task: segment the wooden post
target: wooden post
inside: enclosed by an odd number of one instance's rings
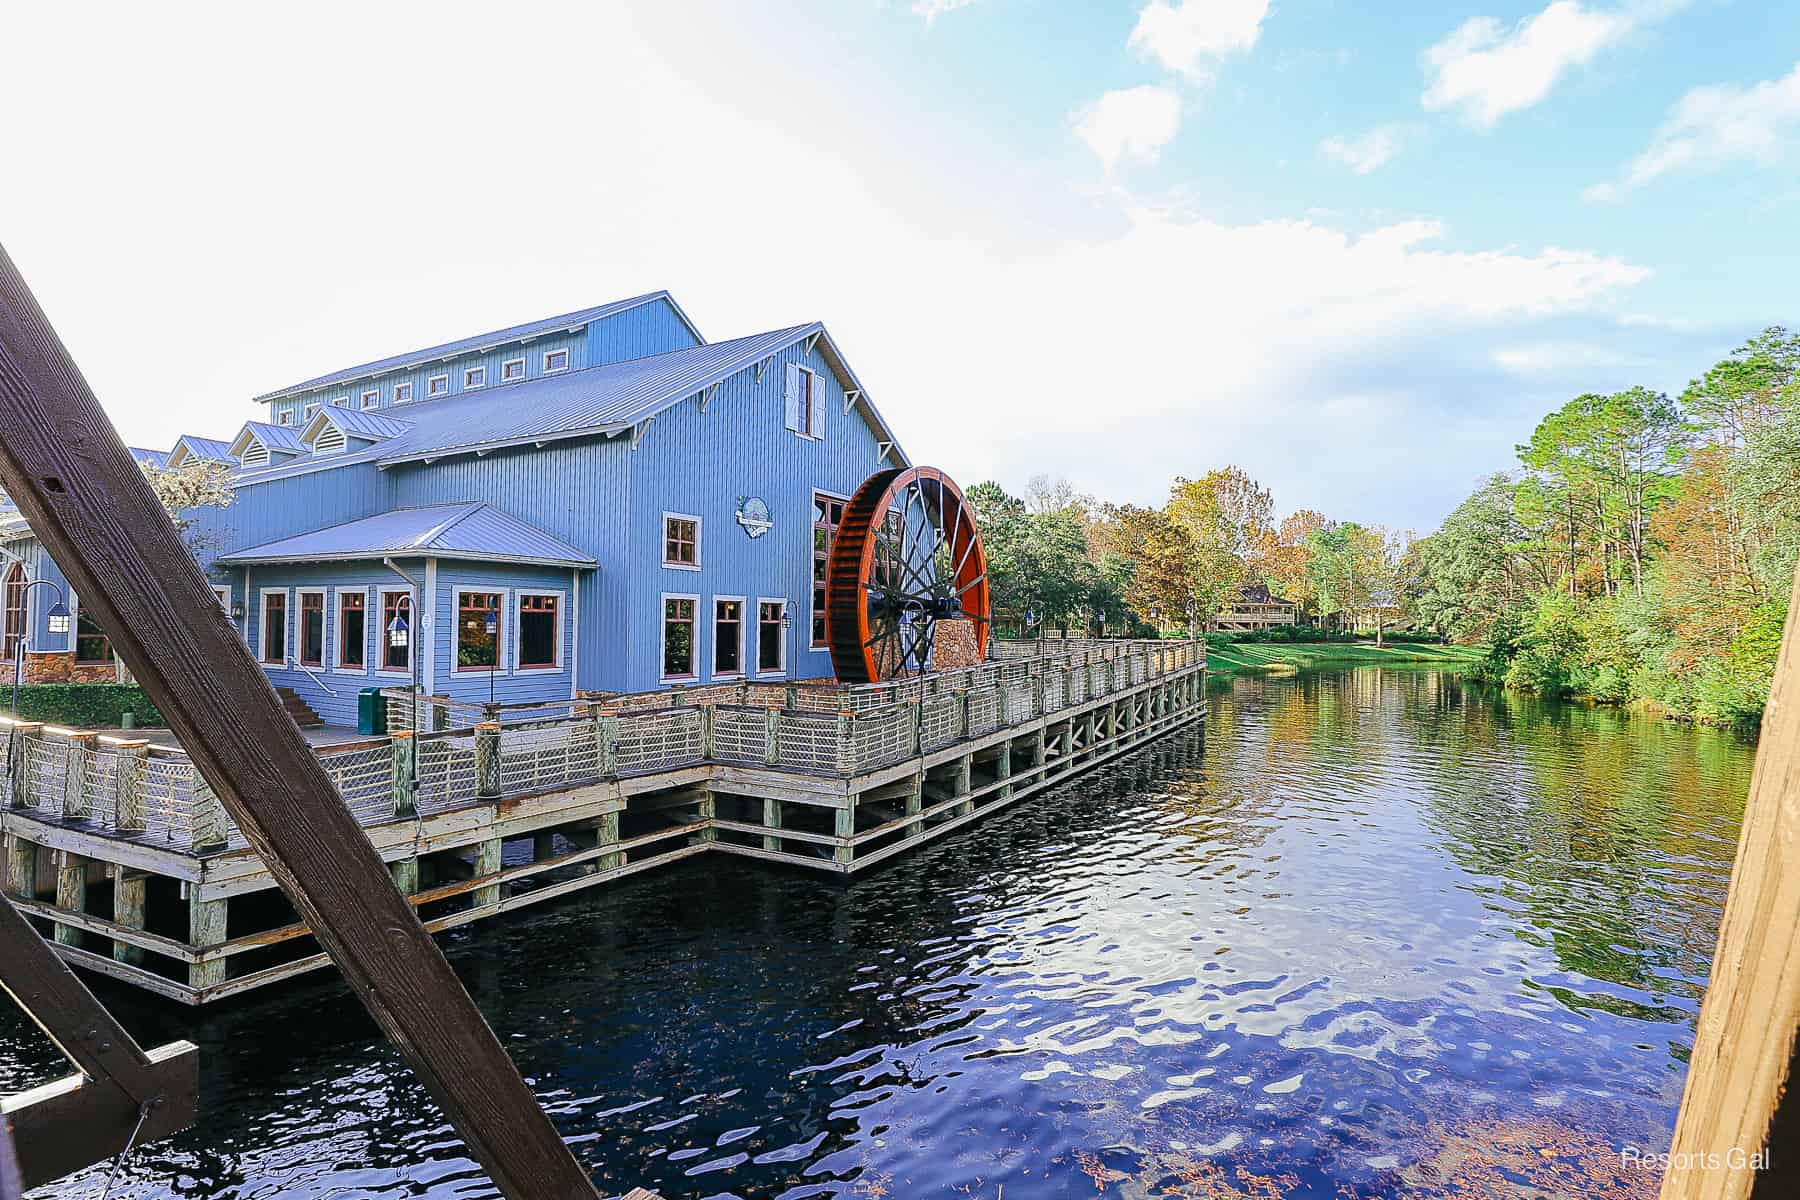
[[[147,828],[148,808],[146,791],[147,781],[148,742],[143,739],[119,742],[114,746],[115,762],[115,826],[119,833],[128,835],[142,832]]]
[[[501,736],[500,725],[496,722],[481,722],[476,725],[474,731],[476,793],[478,798],[496,798],[502,793],[501,750],[500,744]]]
[[[37,890],[38,846],[14,833],[7,833],[6,838],[6,870],[5,887],[8,892],[26,899],[36,899]]]
[[[916,699],[908,703],[907,709],[908,731],[908,744],[910,755],[917,758],[923,754],[922,738],[923,699]]]
[[[996,764],[996,776],[998,780],[1010,780],[1012,773],[1012,747],[1011,738],[1000,742]],[[1009,799],[1013,794],[1013,786],[1009,783],[1003,783],[998,792],[1000,800]]]
[[[709,824],[716,816],[716,795],[708,788],[699,798],[696,805],[696,816],[705,823],[689,840],[690,845],[706,844],[716,841],[718,831]]]
[[[62,735],[65,745],[62,811],[64,819],[74,821],[88,821],[95,816],[92,792],[88,786],[88,768],[93,744],[98,737],[96,732],[70,732]]]
[[[197,950],[204,950],[221,944],[227,940],[228,918],[228,900],[222,899],[201,901],[197,884],[189,883],[189,916],[188,945]],[[224,982],[226,975],[227,961],[221,958],[204,962],[190,963],[188,967],[190,987],[201,988]]]
[[[845,798],[844,806],[835,810],[834,834],[840,838],[849,838],[855,834],[855,809],[858,799],[857,794],[852,794]],[[846,866],[853,861],[854,849],[851,845],[836,845],[833,852],[835,861]]]
[[[1795,1075],[1800,1024],[1800,581],[1797,577],[1767,707],[1710,980],[1702,1006],[1661,1195],[1662,1200],[1768,1200],[1800,1194],[1800,1102]],[[1754,1170],[1751,1156],[1768,1149],[1766,1169]]]
[[[420,861],[417,854],[389,862],[389,872],[398,891],[403,895],[409,896],[417,893],[420,889]]]
[[[707,703],[700,706],[699,727],[700,757],[702,761],[711,761],[713,757],[716,708],[715,704]]]
[[[116,924],[135,930],[143,930],[145,926],[145,907],[148,876],[142,872],[120,866],[115,868],[113,899],[113,919]],[[145,957],[144,948],[114,939],[111,956],[117,961],[133,965],[142,965]]]
[[[616,845],[620,840],[620,814],[616,811],[605,814],[596,829],[596,845]],[[625,853],[621,850],[600,856],[596,861],[598,870],[603,871],[617,869],[625,864]]]
[[[390,794],[393,810],[397,818],[409,818],[417,815],[416,770],[418,743],[416,734],[412,730],[395,731],[390,736],[392,751],[390,759]]]
[[[342,973],[350,989],[409,1061],[503,1196],[534,1200],[591,1200],[595,1190],[408,903],[393,886],[385,867],[228,619],[170,519],[5,253],[0,250],[0,485],[133,674]]]
[[[58,850],[56,854],[56,883],[55,902],[57,909],[75,913],[85,912],[87,885],[87,859],[66,850]],[[54,938],[59,944],[81,946],[81,930],[75,926],[56,922],[54,926]]]
[[[780,761],[780,709],[772,706],[765,710],[765,718],[764,735],[765,739],[764,754],[765,765],[778,766]]]
[[[601,774],[606,777],[616,776],[618,772],[618,745],[619,719],[616,710],[601,710],[598,720],[599,730],[599,750],[601,765]]]
[[[495,874],[501,870],[503,845],[500,839],[492,838],[477,842],[472,864],[473,875],[478,878]],[[496,883],[474,889],[471,894],[473,906],[477,908],[499,903],[501,887]]]
[[[10,803],[13,808],[26,809],[37,807],[33,786],[36,744],[43,728],[41,723],[25,722],[12,726],[12,744],[9,748],[12,754],[11,792]]]
[[[214,851],[226,845],[228,837],[227,813],[205,777],[196,772],[192,781],[192,814],[191,841],[194,852]]]
[[[763,826],[779,830],[783,819],[783,805],[781,800],[765,796],[763,800]],[[780,851],[782,847],[782,838],[772,834],[765,834],[762,838],[763,849],[770,851]]]
[[[972,787],[972,773],[973,755],[965,754],[957,759],[952,778],[953,795],[964,798],[952,811],[957,815],[967,815],[973,812],[974,807],[973,800],[968,797]]]
[[[904,802],[906,815],[912,816],[922,812],[923,800],[924,771],[921,763],[920,769],[912,776],[910,789],[906,794]],[[924,826],[922,819],[907,823],[903,836],[912,836],[923,832]]]
[[[835,737],[836,749],[836,764],[839,772],[846,775],[852,774],[854,770],[853,714],[848,711],[840,711],[837,717]]]

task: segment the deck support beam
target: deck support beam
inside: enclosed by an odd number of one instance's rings
[[[142,872],[120,866],[114,869],[113,922],[128,929],[142,931],[146,922],[146,903],[148,876]],[[145,960],[145,949],[124,941],[114,940],[111,954],[116,961],[140,967]]]

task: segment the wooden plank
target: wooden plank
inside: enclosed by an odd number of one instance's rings
[[[1791,1197],[1800,1194],[1800,1102],[1788,1082],[1795,1063],[1796,1031],[1800,1026],[1800,581],[1797,577],[1761,736],[1730,886],[1661,1194],[1663,1200],[1740,1200],[1744,1197]],[[1766,1170],[1753,1170],[1749,1159],[1765,1147],[1771,1156]]]
[[[387,1036],[399,1047],[500,1191],[519,1200],[586,1200],[598,1194],[404,898],[218,603],[201,571],[4,250],[0,250],[0,482],[172,730]]]
[[[128,1148],[169,1137],[193,1124],[198,1094],[198,1050],[192,1043],[178,1042],[153,1049],[148,1055],[149,1073],[157,1081],[157,1095],[145,1108],[110,1083],[76,1074],[0,1100],[0,1113],[15,1140],[19,1171],[25,1188],[38,1187],[112,1157]]]

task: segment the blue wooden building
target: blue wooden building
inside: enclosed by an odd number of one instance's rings
[[[580,691],[641,691],[683,682],[828,676],[822,613],[823,555],[844,501],[871,472],[908,460],[822,323],[707,343],[668,293],[653,293],[335,371],[255,398],[261,409],[230,437],[182,436],[166,451],[137,452],[152,470],[221,462],[234,478],[233,504],[189,510],[187,534],[224,610],[273,679],[332,724],[353,724],[358,691],[369,686],[408,686],[470,702],[524,703],[568,698]],[[0,513],[0,590],[6,663],[23,652],[32,678],[113,678],[111,648],[16,513]],[[68,634],[51,634],[46,616],[62,593],[76,618]]]

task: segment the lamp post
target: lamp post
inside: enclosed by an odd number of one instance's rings
[[[780,622],[782,633],[782,653],[785,682],[793,682],[793,654],[790,642],[790,633],[792,622],[792,616],[785,602],[782,607]]]
[[[49,587],[55,592],[57,599],[47,615],[47,633],[68,635],[71,625],[70,613],[64,602],[63,590],[52,580],[39,579],[25,583],[22,593],[27,598],[33,587],[42,586]],[[12,696],[12,712],[15,719],[20,717],[19,702],[23,660],[31,638],[28,599],[25,603],[27,615],[27,626],[11,649],[14,657],[15,673]]]
[[[489,643],[489,649],[491,656],[489,674],[490,685],[489,710],[488,716],[490,720],[496,719],[495,692],[495,678],[500,650],[497,636],[498,626],[496,610],[489,608],[485,613],[484,627]]]
[[[411,677],[410,704],[410,725],[414,740],[413,752],[409,759],[408,796],[416,811],[418,781],[417,774],[418,700],[419,691],[418,672],[418,655],[410,643],[408,615],[412,608],[411,594],[403,594],[396,606],[395,616],[387,628],[389,645],[406,650]]]

